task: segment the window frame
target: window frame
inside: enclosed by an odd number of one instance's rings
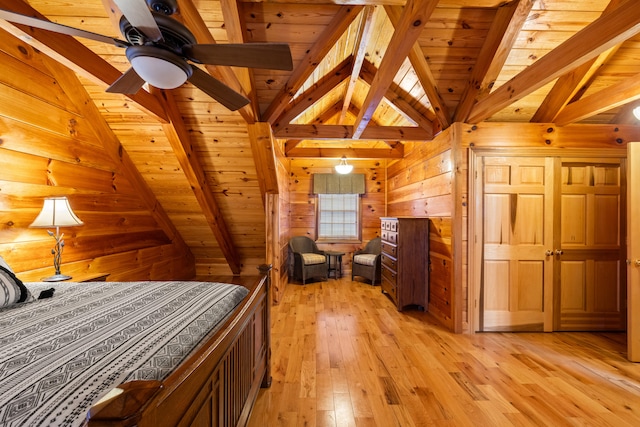
[[[362,243],[362,211],[361,194],[348,193],[346,194],[317,194],[316,201],[316,241],[322,243]],[[321,196],[352,196],[356,198],[356,218],[357,222],[356,227],[356,233],[354,237],[341,238],[333,236],[327,237],[321,237],[320,233],[321,213],[322,210],[321,205]]]

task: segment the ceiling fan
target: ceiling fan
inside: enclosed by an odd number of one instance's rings
[[[191,63],[285,70],[292,70],[292,60],[289,46],[284,43],[208,44],[197,44],[195,37],[187,27],[171,17],[177,10],[177,0],[113,0],[123,13],[120,23],[120,30],[126,41],[13,12],[0,9],[0,19],[15,23],[69,35],[81,37],[115,45],[126,49],[125,54],[131,65],[129,69],[107,89],[107,92],[130,94],[136,93],[146,82],[153,86],[163,89],[172,89],[180,86],[188,81],[232,111],[239,109],[250,102],[247,98]]]

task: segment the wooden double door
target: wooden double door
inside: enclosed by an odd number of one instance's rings
[[[625,174],[623,161],[618,158],[599,159],[589,158],[481,156],[477,168],[482,176],[478,181],[482,204],[482,252],[479,299],[479,331],[577,331],[624,330],[626,323],[626,275],[624,239],[625,217]]]

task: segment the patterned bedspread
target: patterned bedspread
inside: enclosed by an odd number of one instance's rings
[[[211,330],[221,325],[248,292],[246,288],[236,285],[205,282],[103,282],[95,283],[26,284],[37,296],[41,289],[55,287],[54,297],[0,309],[0,426],[72,426],[81,425],[90,406],[118,384],[135,379],[164,379]]]

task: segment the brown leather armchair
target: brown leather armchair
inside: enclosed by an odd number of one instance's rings
[[[328,265],[325,252],[319,249],[314,241],[308,237],[304,236],[295,236],[290,239],[289,244],[293,260],[293,278],[300,281],[301,279],[303,286],[308,278],[319,278],[326,281],[328,277]]]
[[[353,255],[352,266],[352,281],[355,276],[361,276],[371,280],[371,284],[373,285],[381,279],[381,237],[376,237],[367,243],[364,249],[355,251]]]

